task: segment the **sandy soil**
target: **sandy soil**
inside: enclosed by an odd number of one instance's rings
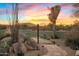
[[[43,55],[46,56],[67,56],[68,55],[67,51],[63,49],[59,46],[55,44],[51,44],[53,43],[51,41],[40,38],[40,44],[41,44],[46,48],[48,52],[45,54]],[[36,41],[38,40],[35,38],[31,38],[34,39]]]
[[[57,45],[61,48],[67,52],[67,56],[74,56],[76,52],[76,50],[73,50],[65,45],[64,43],[64,39],[54,39],[52,40],[56,42],[56,46]]]
[[[48,40],[40,38],[39,39],[39,43],[42,44],[52,44],[52,42]],[[35,37],[31,38],[37,42],[37,38]]]
[[[46,56],[66,56],[67,54],[67,52],[58,46],[56,45],[45,45],[46,49],[47,47],[48,53],[44,55]]]

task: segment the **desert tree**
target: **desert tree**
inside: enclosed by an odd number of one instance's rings
[[[53,38],[55,38],[55,34],[56,26],[56,21],[60,11],[61,7],[58,5],[54,6],[56,7],[51,7],[51,13],[47,16],[49,16],[49,20],[50,20],[53,26],[52,28],[53,30],[54,35],[53,33]]]

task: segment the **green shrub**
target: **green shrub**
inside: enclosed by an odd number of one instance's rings
[[[11,44],[11,39],[7,38],[9,39],[6,38],[0,41],[0,53],[8,53],[9,51],[9,49],[12,43]]]
[[[46,39],[47,38],[46,34],[43,34],[43,38]]]
[[[9,47],[10,47],[8,43],[4,42],[5,43],[1,43],[0,48],[0,53],[7,53],[9,49]]]

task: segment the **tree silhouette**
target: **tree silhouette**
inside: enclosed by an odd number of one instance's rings
[[[59,5],[55,5],[57,6],[51,8],[51,13],[47,16],[49,16],[49,20],[50,20],[53,26],[53,31],[54,35],[53,33],[53,38],[55,38],[55,32],[56,28],[55,30],[56,21],[60,11],[61,7]]]

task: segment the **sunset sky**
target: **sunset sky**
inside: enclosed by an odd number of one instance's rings
[[[57,19],[57,25],[61,25],[59,24],[65,25],[69,25],[74,23],[72,22],[78,18],[72,17],[73,13],[73,11],[76,9],[71,5],[73,4],[69,4],[65,3],[67,4],[61,3],[57,4],[59,3],[20,3],[19,6],[19,23],[31,23],[35,24],[46,25],[50,23],[49,18],[48,20],[48,15],[50,12],[50,8],[56,6],[56,5],[60,5],[61,6],[61,10],[59,15]],[[5,4],[7,3],[1,3],[0,6],[0,24],[8,24],[9,22],[9,17],[11,21],[11,15],[12,17],[11,13],[12,15],[12,11],[11,7],[12,9],[12,4],[10,3]],[[8,10],[7,13],[6,15],[6,10]]]

